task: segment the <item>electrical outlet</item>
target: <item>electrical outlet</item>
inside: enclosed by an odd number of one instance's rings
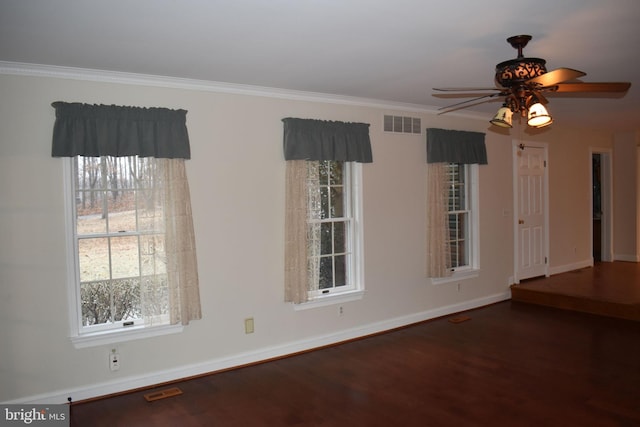
[[[339,308],[339,316],[342,316],[344,313],[343,307],[341,305]]]
[[[245,326],[245,334],[249,334],[254,333],[254,319],[252,318],[247,318],[244,320]]]
[[[116,349],[112,349],[110,354],[109,355],[109,367],[111,371],[115,371],[119,370],[120,366],[120,359]]]

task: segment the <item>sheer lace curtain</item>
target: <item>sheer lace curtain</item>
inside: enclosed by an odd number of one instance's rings
[[[319,256],[321,248],[321,230],[320,223],[313,221],[320,219],[321,211],[321,201],[319,189],[319,161],[292,160],[287,162],[286,171],[285,222],[285,301],[298,304],[308,301],[308,291],[318,287],[320,273]]]
[[[189,321],[201,318],[201,311],[195,240],[189,188],[186,173],[184,159],[157,159],[165,183],[164,187],[165,205],[164,216],[166,247],[167,272],[169,292],[169,304],[170,324],[180,323],[186,325]]]
[[[141,309],[147,326],[166,323],[165,316],[169,315],[169,323],[187,325],[189,321],[201,318],[195,238],[191,209],[191,203],[184,159],[165,159],[143,158],[139,162],[148,162],[151,172],[143,207],[139,207],[139,223],[141,228],[151,234],[141,237]]]
[[[427,236],[426,269],[427,277],[438,278],[446,277],[451,275],[451,265],[450,248],[447,242],[447,236],[449,232],[448,225],[448,213],[447,202],[448,192],[446,168],[446,163],[427,163],[427,207],[426,218],[427,222],[426,226]]]
[[[286,162],[285,205],[285,301],[298,304],[308,301],[307,284],[307,245],[306,241],[307,225],[307,204],[306,187],[307,165],[305,160],[291,160]]]

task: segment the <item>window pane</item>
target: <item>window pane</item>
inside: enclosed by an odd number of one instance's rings
[[[335,161],[329,162],[330,172],[330,178],[329,185],[343,185],[343,162]]]
[[[453,211],[457,211],[460,210],[460,187],[459,187],[454,183],[451,187],[450,197],[451,203],[450,207],[449,205],[449,210]]]
[[[112,286],[114,311],[113,316],[114,321],[123,321],[141,318],[140,295],[140,280],[137,276],[136,278],[131,278],[112,281]]]
[[[334,225],[334,253],[346,253],[346,226],[344,222],[335,222]]]
[[[155,164],[152,160],[152,158],[141,158],[137,157],[135,158],[129,158],[129,161],[134,163],[134,169],[131,173],[135,175],[135,180],[137,188],[145,189],[145,190],[155,187],[152,183],[156,175],[155,168]]]
[[[332,257],[321,257],[320,260],[320,267],[319,288],[322,289],[333,288],[333,272]]]
[[[464,203],[463,199],[464,195],[463,190],[458,184],[451,184],[449,192],[449,204],[448,209],[451,211],[455,211],[464,209]]]
[[[329,182],[330,166],[328,161],[320,161],[319,164],[319,184],[324,186],[328,185]]]
[[[110,191],[108,198],[108,232],[113,233],[127,231],[134,231],[137,229],[136,220],[136,208],[135,195],[133,191]]]
[[[99,281],[101,282],[82,283],[80,292],[82,311],[82,320],[83,326],[87,326],[112,322],[111,307],[111,290],[109,281]]]
[[[321,254],[333,254],[333,241],[332,243],[333,235],[332,230],[334,225],[331,223],[321,223]]]
[[[95,238],[91,239],[81,239],[78,241],[79,257],[79,270],[81,282],[87,282],[97,280],[105,280],[110,278],[108,240],[105,238]]]
[[[329,192],[329,188],[325,186],[320,188],[321,209],[320,218],[323,219],[330,218],[330,211],[329,198],[328,194]]]
[[[103,192],[87,191],[82,192],[78,192],[76,198],[76,226],[78,235],[104,233],[106,232],[106,220],[103,214]]]
[[[465,166],[461,164],[456,164],[457,181],[463,184],[466,182]]]
[[[333,187],[330,189],[331,199],[330,201],[331,205],[331,217],[333,218],[340,217],[344,217],[343,198],[343,187]]]
[[[459,237],[459,232],[458,215],[456,214],[450,214],[449,217],[449,240],[457,240],[460,236]]]
[[[110,239],[111,249],[112,278],[126,278],[135,276],[139,276],[139,263],[138,240],[138,236],[124,236],[122,237],[115,237]]]
[[[468,212],[464,212],[457,215],[459,232],[461,238],[466,238],[464,237],[468,235]]]
[[[449,224],[450,232],[450,241],[451,259],[452,267],[456,267],[468,265],[468,244],[465,236],[469,233],[466,228],[467,224],[468,213],[458,213],[460,214],[450,215],[450,220]]]
[[[466,189],[464,184],[459,184],[457,187],[457,194],[459,202],[458,209],[459,210],[465,210],[466,208]]]
[[[76,179],[75,182],[77,190],[95,190],[102,187],[102,172],[100,158],[79,156],[73,160]]]
[[[335,257],[334,262],[335,260],[335,286],[346,286],[346,256],[341,255]]]
[[[463,266],[468,265],[467,260],[466,246],[466,242],[465,240],[461,240],[457,242],[456,241],[457,262],[456,266]]]

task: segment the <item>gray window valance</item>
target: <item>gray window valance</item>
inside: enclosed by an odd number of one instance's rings
[[[190,159],[190,148],[186,124],[186,110],[172,110],[164,108],[148,108],[110,105],[96,105],[60,102],[59,101],[52,104],[56,111],[56,118],[53,131],[52,157],[63,157],[88,156],[92,157],[107,156],[123,157],[137,155],[141,157],[172,158]]]
[[[427,128],[427,163],[439,163],[443,162],[448,163],[473,164],[487,164],[487,156],[485,144],[485,133],[476,132],[449,130],[434,128]]]
[[[305,160],[316,161],[325,160],[352,161],[364,163],[372,163],[372,153],[369,135],[369,123],[349,123],[334,121],[326,121],[310,119],[290,118],[284,118],[284,155],[286,160]]]

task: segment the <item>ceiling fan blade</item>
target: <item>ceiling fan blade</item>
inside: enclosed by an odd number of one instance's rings
[[[437,115],[441,115],[460,110],[474,106],[486,103],[492,101],[491,97],[488,97],[475,102],[459,106],[454,108],[450,108],[446,110],[438,112]],[[493,100],[494,100],[498,100],[494,98]]]
[[[555,92],[561,93],[574,92],[626,92],[632,84],[628,82],[581,82],[579,83],[562,83],[557,85]]]
[[[479,93],[463,92],[457,93],[459,92],[444,92],[442,93],[432,93],[431,96],[441,99],[467,98],[474,98],[479,96]],[[509,93],[504,91],[497,94],[505,96]],[[494,95],[497,93],[489,93],[482,96],[490,95]]]
[[[459,106],[486,98],[489,98],[494,97],[500,95],[500,93],[495,93],[493,94],[488,94],[464,101],[446,106],[438,108],[438,110],[443,110],[456,109],[465,108],[469,106],[461,107],[460,107]],[[459,107],[459,108],[453,108],[455,107]]]
[[[471,87],[447,87],[445,88],[432,88],[433,90],[438,91],[496,91],[504,90],[496,87],[487,88]]]
[[[568,81],[573,80],[586,75],[587,74],[581,71],[568,68],[561,68],[551,71],[534,78],[530,79],[525,83],[533,83],[542,87],[554,86],[560,83]]]

